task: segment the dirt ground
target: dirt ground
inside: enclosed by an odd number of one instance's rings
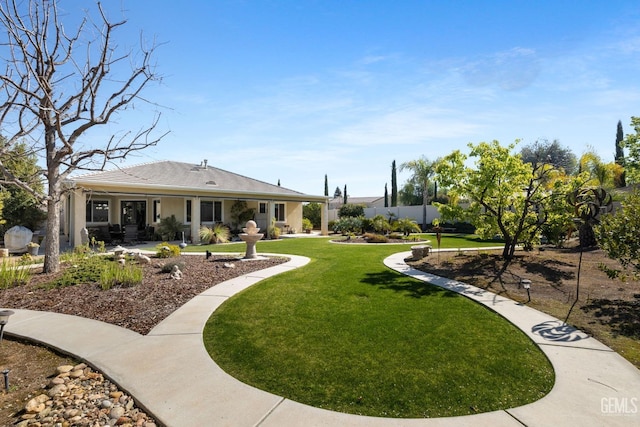
[[[414,267],[443,277],[447,277],[489,290],[523,303],[565,321],[577,294],[578,301],[566,321],[611,347],[640,368],[640,280],[630,274],[623,278],[610,279],[600,266],[621,269],[619,262],[609,259],[602,250],[583,250],[581,266],[579,271],[580,251],[575,246],[562,249],[547,247],[528,252],[520,251],[501,276],[498,274],[504,265],[500,251],[451,252],[435,253],[419,261],[406,260]],[[521,279],[531,279],[530,300],[525,288],[521,286]]]

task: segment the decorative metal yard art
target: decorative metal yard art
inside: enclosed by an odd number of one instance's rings
[[[597,244],[593,227],[599,223],[599,217],[601,213],[611,212],[612,208],[612,197],[607,191],[602,188],[587,188],[573,191],[568,197],[569,203],[574,206],[575,212],[574,223],[578,226],[579,236],[579,247],[580,253],[578,266],[576,292],[575,300],[571,306],[565,320],[566,324],[570,315],[579,298],[580,280],[580,275],[583,253],[585,248],[592,247]]]

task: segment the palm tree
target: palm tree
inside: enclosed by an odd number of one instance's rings
[[[428,186],[429,182],[435,173],[435,162],[429,160],[423,156],[421,158],[403,163],[400,166],[400,171],[406,170],[410,170],[413,174],[411,179],[422,186],[422,195],[423,211],[422,228],[423,232],[426,228],[427,222]]]
[[[596,187],[612,188],[614,184],[614,177],[620,173],[621,166],[615,163],[606,163],[595,153],[592,148],[581,156],[579,163],[579,172],[588,172],[590,176],[589,185]]]

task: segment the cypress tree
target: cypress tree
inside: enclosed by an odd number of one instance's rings
[[[344,198],[344,204],[347,204],[347,186],[345,183],[343,196]]]
[[[623,143],[624,137],[622,124],[619,119],[617,126],[617,130],[615,148],[615,163],[623,167],[625,162],[624,156]],[[623,171],[618,178],[615,183],[616,187],[626,187],[626,181],[625,172]]]
[[[384,208],[389,207],[389,204],[387,184],[385,182],[384,195]]]
[[[397,206],[398,193],[397,189],[396,170],[396,162],[394,159],[392,163],[391,185],[391,204],[392,208]]]
[[[327,197],[329,196],[328,181],[327,174],[325,174],[324,185],[324,196]]]

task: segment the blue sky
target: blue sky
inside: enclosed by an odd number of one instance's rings
[[[158,145],[128,160],[124,165],[167,159],[198,163],[206,157],[211,165],[313,195],[322,195],[327,173],[330,192],[347,184],[349,196],[383,196],[385,183],[390,186],[392,160],[399,164],[424,156],[432,161],[456,149],[467,150],[466,143],[497,140],[506,145],[520,138],[525,145],[540,139],[558,140],[578,156],[591,147],[606,161],[612,161],[618,119],[627,134],[631,117],[640,114],[640,1],[423,1],[217,0],[195,1],[136,0],[104,3],[110,17],[128,19],[127,25],[115,35],[119,43],[135,45],[140,33],[161,43],[156,52],[157,71],[164,77],[162,84],[147,88],[143,96],[162,106],[158,132],[171,131]],[[148,107],[125,113],[105,131],[118,132],[138,128],[150,119]],[[408,173],[398,173],[400,187]]]

